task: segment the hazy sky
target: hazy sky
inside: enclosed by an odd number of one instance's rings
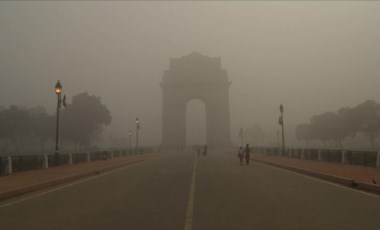
[[[320,2],[312,1],[248,2],[194,2],[188,1],[160,2],[100,2],[55,2],[0,2],[0,105],[7,106],[12,104],[29,106],[44,105],[52,114],[56,105],[56,97],[53,90],[56,81],[60,79],[69,102],[72,96],[85,91],[100,96],[112,113],[113,123],[107,131],[115,136],[126,137],[129,129],[134,129],[134,119],[138,115],[142,124],[141,143],[146,144],[159,144],[161,140],[162,94],[159,84],[162,80],[163,72],[169,68],[169,58],[177,58],[195,51],[211,57],[221,57],[223,68],[227,70],[231,82],[230,95],[232,140],[237,142],[238,128],[258,123],[272,136],[278,128],[279,104],[284,103],[286,130],[290,133],[297,124],[308,122],[311,116],[325,111],[335,111],[343,106],[354,106],[368,99],[380,101],[380,2]],[[201,101],[190,102],[188,115],[191,122],[196,123],[193,128],[202,133],[205,116]],[[201,134],[192,139],[196,141],[205,136]]]

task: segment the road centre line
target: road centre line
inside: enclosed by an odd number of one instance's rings
[[[184,226],[184,230],[192,230],[193,219],[194,211],[195,190],[195,183],[197,167],[197,159],[198,157],[196,155],[193,168],[191,184],[190,189],[188,204],[186,212],[185,222]]]

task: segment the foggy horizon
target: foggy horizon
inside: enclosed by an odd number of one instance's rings
[[[227,70],[229,79],[232,83],[230,89],[231,141],[238,145],[238,130],[259,123],[272,142],[276,142],[276,133],[278,129],[279,105],[284,104],[285,131],[290,144],[296,144],[294,130],[297,125],[308,122],[312,116],[329,111],[335,112],[342,107],[353,107],[369,99],[380,102],[380,95],[378,91],[380,67],[380,57],[379,2],[0,2],[0,30],[2,34],[0,44],[0,106],[44,106],[50,114],[54,114],[56,105],[55,84],[59,79],[70,104],[72,96],[85,92],[98,96],[111,112],[113,120],[104,133],[105,139],[110,133],[116,138],[127,138],[129,130],[135,131],[135,118],[139,117],[141,124],[141,145],[159,145],[161,141],[162,117],[162,90],[160,86],[164,72],[169,69],[170,58],[178,58],[197,52],[210,57],[221,57],[222,69]],[[188,124],[189,143],[205,142],[205,117],[204,104],[199,100],[191,100],[187,106]]]

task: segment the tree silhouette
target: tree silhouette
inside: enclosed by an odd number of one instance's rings
[[[313,116],[310,121],[310,124],[304,124],[297,126],[296,131],[297,139],[306,141],[313,140],[321,140],[325,146],[326,141],[332,141],[336,142],[338,147],[343,147],[342,141],[346,138],[355,136],[357,132],[363,133],[369,138],[372,149],[376,149],[375,140],[380,134],[380,105],[372,100],[368,100],[351,109],[346,107],[339,109],[337,113],[332,112],[328,112]]]
[[[19,154],[26,138],[30,135],[29,122],[29,117],[28,112],[24,109],[20,109],[19,107],[12,105],[7,109],[0,111],[0,137],[6,139],[10,140],[14,146],[17,154]]]
[[[352,109],[350,113],[351,121],[354,126],[354,129],[367,135],[369,139],[372,149],[375,149],[375,138],[379,135],[380,131],[380,105],[372,100],[367,100]]]
[[[62,110],[62,117],[60,126],[61,128],[62,139],[73,142],[79,149],[80,152],[83,147],[88,147],[97,137],[100,133],[99,131],[106,125],[110,124],[112,119],[109,111],[106,106],[101,103],[101,98],[94,95],[90,96],[87,92],[76,95],[72,99],[72,104],[69,104],[66,109]]]
[[[45,144],[49,139],[53,139],[54,135],[55,127],[55,115],[48,115],[45,108],[41,106],[36,106],[38,107],[31,108],[27,110],[29,115],[29,126],[28,128],[32,138],[37,139],[39,143],[41,152],[44,153],[45,151]]]

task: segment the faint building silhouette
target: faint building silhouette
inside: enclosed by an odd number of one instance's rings
[[[188,102],[193,99],[199,99],[205,103],[206,114],[207,146],[212,149],[232,146],[230,138],[230,119],[229,96],[229,88],[231,83],[228,79],[227,72],[221,68],[221,59],[208,57],[195,52],[183,57],[170,59],[169,70],[164,72],[163,80],[161,84],[163,92],[163,118],[162,141],[162,147],[168,149],[181,148],[186,145],[186,107]]]

